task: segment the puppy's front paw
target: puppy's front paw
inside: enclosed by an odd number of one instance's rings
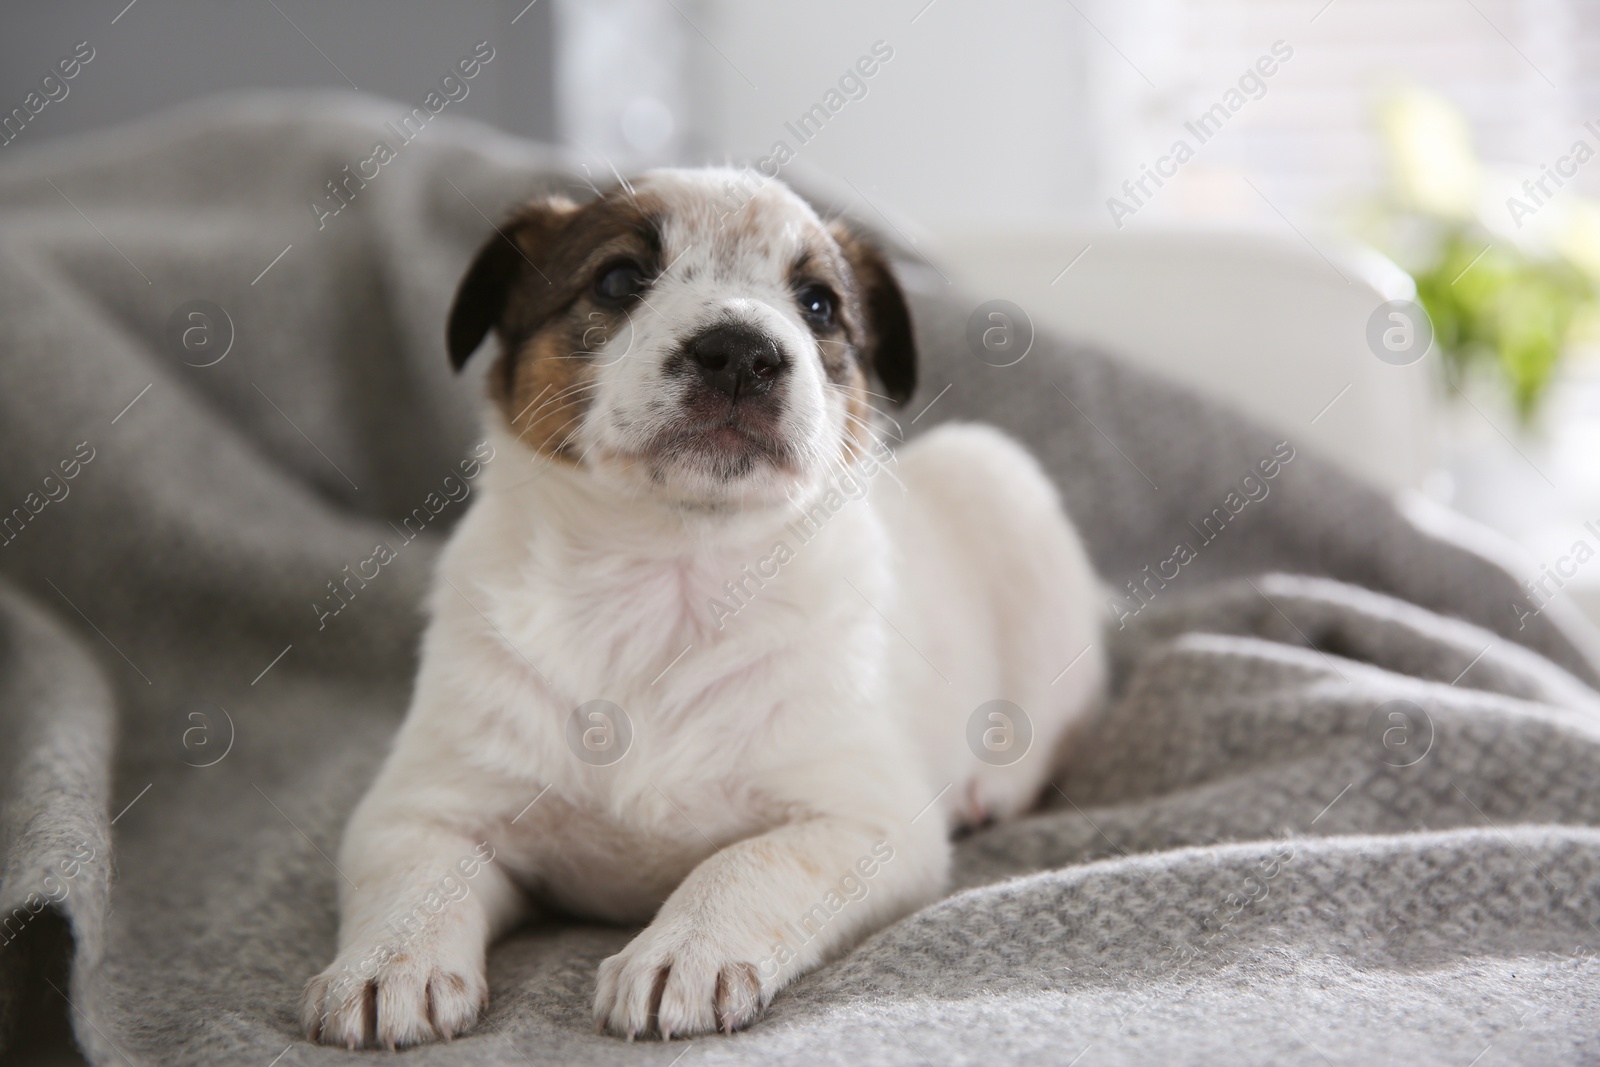
[[[469,1029],[488,1000],[487,982],[481,967],[448,966],[435,954],[412,947],[390,952],[377,945],[369,951],[343,953],[332,965],[308,982],[301,999],[301,1020],[309,1040],[352,1048],[382,1046],[391,1049],[442,1039],[447,1040]]]
[[[691,926],[657,922],[641,933],[621,952],[603,961],[599,967],[595,1009],[597,1030],[609,1029],[630,1038],[657,1034],[664,1040],[720,1030],[730,1033],[749,1024],[770,1000],[777,986],[761,978],[755,952],[742,952]]]

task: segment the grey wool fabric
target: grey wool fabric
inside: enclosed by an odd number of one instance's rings
[[[337,838],[405,710],[431,562],[465,501],[443,488],[477,441],[482,366],[454,378],[442,347],[447,303],[489,220],[536,191],[582,189],[556,154],[444,118],[423,129],[321,225],[310,203],[362,159],[399,109],[339,96],[241,98],[12,157],[0,165],[0,558],[0,1051],[24,1063],[40,1026],[63,1019],[93,1064],[178,1065],[670,1063],[1489,1064],[1600,1062],[1600,663],[1593,633],[1557,606],[1519,620],[1517,583],[1461,527],[1378,494],[1300,447],[1111,358],[1044,335],[1016,366],[989,367],[967,348],[966,321],[978,302],[908,261],[923,383],[900,422],[951,386],[914,428],[956,418],[994,421],[1030,445],[1058,482],[1121,609],[1107,614],[1116,690],[1038,814],[961,839],[951,894],[793,985],[748,1032],[665,1045],[595,1036],[590,1013],[596,966],[633,932],[566,921],[524,928],[490,950],[488,1012],[469,1037],[395,1054],[309,1046],[295,1022],[298,992],[334,951]],[[349,598],[329,591],[382,542],[396,555]],[[419,535],[398,523],[423,505],[431,517]],[[201,299],[227,317],[188,318]]]

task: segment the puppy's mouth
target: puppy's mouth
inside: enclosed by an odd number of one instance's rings
[[[658,435],[647,451],[656,464],[686,463],[721,478],[738,477],[764,464],[788,470],[794,463],[793,449],[766,424],[767,419],[754,417],[738,405],[733,405],[723,415],[710,417],[686,417],[682,422]]]

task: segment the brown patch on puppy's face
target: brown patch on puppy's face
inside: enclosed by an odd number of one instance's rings
[[[840,225],[828,226],[778,182],[755,185],[748,174],[728,171],[658,171],[581,207],[564,200],[537,201],[516,212],[480,252],[459,289],[450,323],[451,359],[459,368],[491,327],[501,339],[501,354],[490,378],[490,396],[514,433],[535,452],[617,483],[694,503],[780,498],[817,481],[863,448],[869,432],[868,374],[872,369],[897,401],[910,394],[915,374],[909,315],[887,264],[867,242]]]
[[[642,276],[659,268],[659,239],[656,221],[630,200],[603,200],[582,208],[562,197],[533,202],[516,211],[484,246],[458,291],[450,327],[451,357],[458,369],[490,328],[496,330],[502,349],[489,378],[489,395],[517,437],[541,455],[575,463],[574,434],[590,404],[602,351],[627,322],[628,299],[608,299],[593,287],[599,270],[634,264]]]

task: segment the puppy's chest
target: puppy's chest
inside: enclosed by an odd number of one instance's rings
[[[505,588],[499,602],[507,621],[530,648],[540,651],[541,668],[554,679],[560,676],[586,699],[629,688],[642,678],[648,684],[669,659],[697,641],[704,641],[707,629],[706,591],[714,587],[715,566],[688,560],[597,560],[557,562]]]
[[[796,571],[763,580],[753,575],[745,558],[759,555],[755,549],[742,553],[641,560],[602,558],[557,562],[502,585],[496,598],[497,623],[519,647],[530,650],[539,669],[571,706],[602,698],[638,711],[655,710],[668,717],[687,712],[705,713],[733,688],[745,702],[763,688],[761,681],[783,674],[783,660],[808,653],[838,638],[816,627],[834,612],[815,577]],[[849,588],[834,575],[835,595]]]

